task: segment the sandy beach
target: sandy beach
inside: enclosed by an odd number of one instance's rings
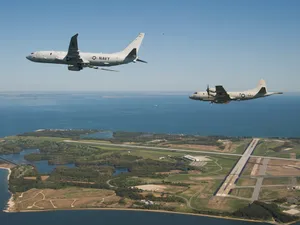
[[[12,212],[15,204],[13,200],[13,195],[10,191],[11,196],[8,202],[5,210],[2,211],[6,212]],[[9,184],[9,180],[11,173],[11,169],[6,167],[0,166],[0,169],[3,169],[8,170],[8,173],[7,180]]]

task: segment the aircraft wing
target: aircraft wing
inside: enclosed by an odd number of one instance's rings
[[[81,63],[79,64],[85,63],[89,63],[87,62],[86,62],[81,58],[79,53],[77,37],[78,37],[78,33],[71,37],[71,38],[68,50],[68,52],[66,57],[66,61],[70,62],[70,64],[76,64]]]
[[[229,100],[231,99],[229,95],[223,87],[224,86],[219,85],[217,86],[215,86],[216,93],[215,98],[222,100]]]

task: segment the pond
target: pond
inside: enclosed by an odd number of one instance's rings
[[[44,174],[49,174],[56,168],[62,166],[72,168],[76,167],[75,164],[71,163],[72,164],[56,165],[50,165],[47,160],[36,161],[32,162],[27,161],[24,157],[26,155],[34,153],[40,153],[40,150],[38,149],[24,149],[24,150],[17,154],[0,155],[1,158],[8,160],[17,164],[29,164],[34,165],[39,173]]]
[[[30,164],[35,166],[37,170],[40,174],[50,174],[55,168],[65,166],[63,167],[74,168],[76,167],[74,163],[59,165],[52,165],[48,164],[48,160],[33,161],[33,162],[28,161],[23,157],[26,155],[34,153],[40,153],[40,149],[25,149],[18,154],[14,154],[0,155],[1,158],[8,160],[17,164]],[[113,176],[119,175],[120,174],[129,172],[128,168],[120,167],[115,167],[114,170]]]
[[[119,175],[124,173],[128,173],[128,171],[129,173],[128,168],[119,167],[115,167],[115,172],[114,170],[113,176]]]

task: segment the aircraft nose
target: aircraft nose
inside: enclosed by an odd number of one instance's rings
[[[29,60],[31,60],[31,56],[29,55],[25,57]]]
[[[192,95],[189,96],[190,99],[194,99],[194,96]]]

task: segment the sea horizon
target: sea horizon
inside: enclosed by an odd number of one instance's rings
[[[208,136],[212,135],[229,136],[261,136],[300,137],[299,121],[300,105],[294,103],[300,100],[300,96],[277,96],[245,102],[236,102],[224,105],[212,105],[203,102],[193,101],[182,95],[150,95],[144,98],[140,95],[135,96],[112,98],[99,98],[98,93],[84,94],[65,93],[61,94],[48,94],[0,95],[0,137],[18,134],[39,129],[93,129],[135,131],[158,133],[165,133],[190,134]],[[73,225],[81,224],[85,221],[90,220],[89,224],[95,224],[100,218],[107,221],[106,225],[119,223],[126,224],[139,223],[152,224],[164,221],[165,225],[187,223],[192,225],[202,223],[210,225],[215,224],[229,225],[254,224],[251,222],[185,215],[165,213],[126,211],[84,210],[80,211],[62,211],[19,213],[0,213],[0,221],[10,221],[9,225],[16,225],[28,220],[33,225],[43,223],[49,225],[53,224],[52,218],[56,218],[55,223],[59,225],[72,221]],[[7,171],[0,169],[0,176],[4,181],[0,188],[0,198],[3,206],[9,198],[7,179]]]

